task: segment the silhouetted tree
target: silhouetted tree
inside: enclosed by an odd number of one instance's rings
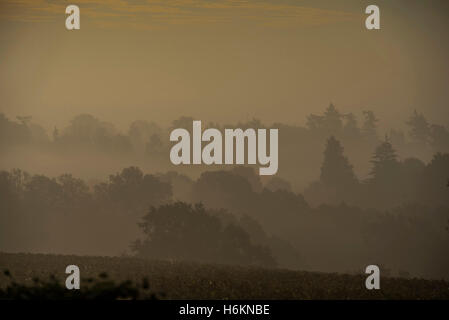
[[[60,184],[62,193],[62,200],[64,205],[67,209],[78,210],[83,210],[83,206],[89,203],[92,199],[91,194],[89,188],[83,180],[78,178],[74,178],[71,174],[63,174],[57,178],[57,182]]]
[[[437,153],[426,167],[424,173],[421,178],[417,183],[419,190],[420,199],[425,203],[429,205],[444,204],[449,205],[449,197],[447,197],[447,191],[445,187],[449,173],[449,153]]]
[[[381,143],[376,149],[373,155],[371,162],[373,166],[370,173],[374,181],[389,181],[394,180],[399,172],[399,161],[398,163],[396,152],[393,148],[387,137],[386,137],[384,142]]]
[[[7,118],[4,114],[0,113],[0,146],[3,150],[7,147],[11,147],[15,145],[19,145],[31,142],[31,134],[29,128],[23,123],[19,123],[11,121]]]
[[[332,135],[327,141],[326,147],[324,153],[324,159],[321,168],[320,181],[325,185],[344,188],[353,186],[357,181],[352,166],[349,162],[347,158],[343,154],[343,148],[338,140]]]
[[[145,150],[147,154],[151,156],[158,155],[162,154],[165,150],[161,139],[159,135],[157,134],[153,134],[149,139],[149,140],[146,145]]]
[[[322,115],[314,115],[312,114],[307,117],[307,125],[309,129],[314,130],[319,130],[328,135],[333,134],[333,135],[338,134],[341,132],[343,124],[342,123],[342,116],[332,103],[326,108],[326,109]]]
[[[449,152],[449,130],[446,129],[446,127],[439,125],[433,124],[430,128],[430,142],[435,152]]]
[[[255,195],[248,180],[241,176],[229,171],[207,171],[202,173],[198,180],[196,182],[193,187],[193,196],[195,202],[203,202],[207,207],[216,208],[227,208],[232,210],[241,212],[242,211],[250,210]]]
[[[414,113],[406,123],[410,126],[410,136],[417,142],[423,144],[427,144],[429,141],[430,136],[431,132],[430,130],[430,126],[427,120],[423,115],[422,113],[418,113],[414,109]]]
[[[162,182],[169,183],[172,188],[173,200],[178,201],[182,201],[190,203],[193,201],[192,191],[194,182],[191,178],[185,175],[179,173],[175,171],[169,171],[169,172],[158,174],[157,176]]]
[[[143,218],[143,222],[139,224],[143,231],[145,236],[143,240],[138,240],[132,244],[132,248],[139,256],[163,259],[190,260],[246,265],[260,265],[270,267],[277,265],[272,257],[270,251],[267,247],[252,244],[249,235],[241,228],[233,224],[223,225],[218,217],[211,214],[200,203],[194,206],[181,202],[159,206],[158,208],[152,206],[150,210]]]
[[[146,146],[149,142],[151,137],[154,135],[158,135],[162,134],[162,129],[156,124],[152,122],[151,123],[143,120],[139,120],[132,122],[130,126],[128,131],[128,135],[135,150],[142,154],[145,150]]]
[[[190,132],[192,131],[192,124],[195,119],[191,117],[183,116],[181,116],[181,117],[173,121],[171,126],[170,129],[169,127],[170,131],[177,128],[183,128]]]
[[[360,136],[360,130],[358,126],[356,116],[352,113],[348,113],[343,116],[345,120],[345,123],[343,129],[344,134],[346,138],[354,140],[354,139],[358,139]]]
[[[405,146],[406,144],[406,140],[405,135],[401,130],[391,129],[389,135],[389,140],[392,145],[399,146]]]
[[[172,194],[171,185],[163,182],[153,175],[145,174],[137,167],[129,167],[124,169],[119,173],[110,176],[108,182],[99,184],[95,186],[95,194],[98,199],[110,204],[110,209],[123,215],[134,215],[142,213],[151,205],[159,205],[165,203],[171,199]]]
[[[342,116],[332,103],[331,103],[324,113],[323,118],[325,128],[331,132],[333,133],[337,133],[341,131],[342,127]]]
[[[364,121],[362,129],[365,136],[371,139],[377,139],[377,124],[379,120],[375,117],[375,115],[373,111],[367,110],[368,111],[363,111],[363,114],[365,118]]]
[[[323,124],[323,117],[319,115],[312,114],[308,116],[307,117],[307,125],[308,129],[312,130],[316,130],[322,128]]]
[[[89,114],[82,114],[73,118],[68,126],[60,136],[60,147],[75,146],[79,148],[84,148],[90,151],[94,150],[97,152],[120,153],[118,154],[128,153],[132,150],[132,146],[128,136],[119,133],[115,127],[110,123],[101,121]]]

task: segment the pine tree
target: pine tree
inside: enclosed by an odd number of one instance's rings
[[[346,157],[342,154],[344,149],[341,145],[339,141],[332,136],[328,139],[324,153],[324,160],[321,169],[320,181],[325,185],[337,187],[338,186],[348,186],[352,185],[358,181],[353,171],[353,168]]]
[[[342,116],[332,103],[331,103],[324,113],[323,117],[324,123],[325,128],[330,132],[334,133],[338,133],[341,131],[342,127]]]
[[[386,136],[384,143],[383,141],[376,149],[371,161],[373,167],[370,174],[372,175],[373,180],[380,181],[393,179],[398,174],[399,166],[399,161],[398,163],[396,152]]]
[[[363,111],[363,116],[364,114],[365,120],[363,126],[363,132],[367,137],[372,138],[377,138],[377,125],[378,119],[377,119],[372,111]]]
[[[418,114],[416,110],[414,110],[414,114],[411,117],[406,123],[411,127],[410,131],[410,135],[415,141],[423,144],[427,144],[429,142],[430,134],[431,136],[431,131],[430,126],[427,120],[423,115],[422,112]]]
[[[360,134],[360,130],[357,123],[357,120],[353,113],[349,113],[344,115],[345,121],[346,119],[345,124],[343,130],[345,134],[346,137],[352,138],[354,139],[359,138]]]
[[[319,130],[328,135],[338,134],[341,132],[343,124],[342,121],[343,116],[335,107],[332,102],[326,109],[322,115],[318,115],[312,114],[307,117],[307,127],[312,130]]]

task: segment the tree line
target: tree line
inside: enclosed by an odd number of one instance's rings
[[[433,206],[416,203],[406,203],[386,211],[372,208],[363,208],[343,202],[311,206],[301,194],[287,190],[282,182],[263,182],[251,167],[239,167],[225,171],[206,171],[196,181],[176,172],[149,174],[136,167],[129,167],[109,176],[108,180],[89,187],[85,181],[68,174],[53,178],[42,175],[32,175],[18,169],[0,172],[0,242],[2,251],[41,252],[111,255],[124,254],[160,259],[196,261],[324,271],[358,272],[360,267],[375,262],[398,273],[432,277],[446,277],[449,264],[446,252],[449,245],[449,233],[446,228],[449,214],[447,205]]]
[[[72,173],[93,179],[91,167],[99,162],[103,163],[93,172],[101,178],[116,169],[134,164],[149,172],[161,172],[175,169],[191,177],[196,177],[203,171],[212,169],[206,166],[174,167],[169,160],[170,143],[169,138],[170,131],[175,128],[191,129],[193,117],[180,117],[167,126],[162,126],[153,121],[139,120],[132,122],[126,131],[119,130],[111,123],[103,121],[89,114],[83,114],[76,116],[63,128],[52,127],[52,132],[48,132],[30,117],[18,117],[14,120],[0,114],[0,149],[3,154],[0,164],[3,168],[20,167],[27,170],[44,172],[53,175],[60,173],[55,169],[70,165]],[[256,119],[234,124],[204,123],[206,128],[279,128],[279,170],[277,176],[289,182],[295,192],[302,192],[320,176],[320,166],[324,159],[323,149],[327,140],[332,136],[344,146],[346,155],[353,166],[353,171],[359,180],[367,180],[371,174],[372,166],[372,155],[376,148],[385,141],[385,136],[396,152],[397,159],[401,161],[414,157],[425,163],[430,162],[436,153],[449,153],[449,129],[445,123],[431,123],[422,113],[415,111],[408,115],[404,115],[401,128],[380,128],[381,122],[372,110],[363,110],[358,118],[354,113],[341,113],[334,104],[330,104],[322,113],[308,115],[304,125],[296,125],[280,123],[265,124]],[[48,166],[43,168],[36,163],[25,162],[21,159],[37,156],[49,162]],[[304,119],[292,119],[292,121],[300,122]]]

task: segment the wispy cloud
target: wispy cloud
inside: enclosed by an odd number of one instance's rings
[[[352,20],[358,17],[352,13],[283,3],[275,0],[144,0],[78,0],[74,1],[40,0],[0,0],[0,19],[5,20],[28,22],[43,22],[60,20],[65,13],[66,6],[70,4],[76,4],[80,7],[82,15],[90,18],[102,27],[126,26],[137,27],[147,27],[168,25],[228,23],[236,20],[251,22],[259,24],[280,25],[319,25]]]

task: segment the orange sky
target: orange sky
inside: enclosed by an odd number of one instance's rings
[[[86,0],[72,1],[30,0],[10,1],[0,0],[0,111],[13,118],[17,115],[32,115],[34,120],[50,128],[65,125],[70,118],[79,113],[90,113],[125,129],[132,120],[145,119],[164,123],[183,115],[191,115],[202,121],[229,122],[255,117],[270,123],[274,121],[303,124],[308,113],[321,111],[332,101],[342,112],[353,112],[360,116],[362,110],[373,109],[382,120],[384,127],[401,125],[414,108],[424,113],[434,122],[449,125],[448,2],[440,0],[420,1],[416,0],[376,1],[381,9],[381,31],[367,31],[364,27],[364,9],[371,1],[316,0],[218,1],[195,0],[161,1]],[[81,31],[65,31],[65,6],[76,3],[81,9]]]

